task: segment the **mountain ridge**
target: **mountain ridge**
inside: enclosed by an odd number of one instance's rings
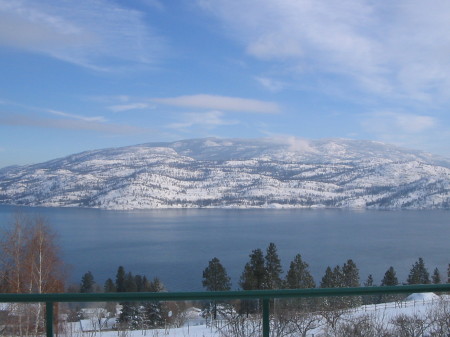
[[[170,142],[147,143],[133,146],[87,151],[37,164],[0,169],[0,203],[13,205],[90,207],[112,209],[179,208],[202,207],[234,207],[238,208],[271,207],[291,208],[312,207],[407,209],[450,209],[450,160],[419,151],[403,149],[395,146],[374,141],[339,139],[304,140],[295,138],[279,139],[236,139],[200,138]]]

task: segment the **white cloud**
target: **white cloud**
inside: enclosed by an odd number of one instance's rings
[[[371,135],[371,138],[385,142],[395,144],[409,148],[425,150],[426,151],[448,155],[448,146],[450,134],[445,126],[441,125],[441,123],[438,119],[431,116],[408,113],[391,112],[382,111],[362,115],[361,125],[363,131]]]
[[[165,9],[164,5],[159,1],[157,0],[140,0],[140,2],[141,2],[147,6],[151,8],[153,8],[161,11]]]
[[[255,77],[256,81],[263,86],[263,87],[272,92],[278,92],[283,90],[285,86],[285,83],[270,78],[264,77]]]
[[[183,96],[168,98],[152,98],[151,101],[158,103],[181,107],[209,109],[231,111],[247,112],[266,113],[277,113],[280,111],[280,107],[276,103],[272,102],[250,99],[202,94],[197,95]]]
[[[169,128],[178,129],[183,129],[188,128],[194,126],[200,126],[211,129],[223,125],[231,125],[238,124],[238,121],[232,120],[227,120],[223,119],[224,113],[219,111],[210,111],[203,113],[186,113],[181,116],[182,121],[177,123],[173,123],[168,126]]]
[[[100,116],[96,116],[90,117],[73,114],[68,113],[60,111],[53,110],[49,110],[47,111],[55,115],[70,118],[80,120],[88,122],[105,122],[106,120],[104,117]]]
[[[300,138],[298,137],[287,135],[276,135],[269,138],[279,143],[288,145],[290,151],[298,152],[303,153],[307,152],[310,153],[315,153],[318,151],[313,147],[312,147],[309,140]]]
[[[96,70],[110,70],[134,64],[146,64],[153,63],[161,53],[164,44],[161,38],[152,33],[144,22],[142,13],[121,7],[112,2],[103,0],[80,0],[75,2],[69,1],[45,0],[41,1],[23,0],[10,1],[6,0],[0,0],[0,46],[7,46],[44,54],[65,61]]]
[[[417,115],[404,113],[390,112],[374,112],[376,113],[366,114],[362,124],[365,129],[370,132],[380,134],[402,134],[400,133],[414,134],[428,131],[438,125],[437,121],[434,117],[423,115]]]
[[[142,109],[151,108],[153,109],[154,107],[153,105],[146,103],[129,103],[131,104],[126,104],[110,106],[109,109],[114,112],[121,112],[125,111]]]
[[[450,58],[448,58],[448,49],[450,45],[450,21],[447,16],[450,11],[450,2],[443,0],[433,0],[426,2],[415,0],[400,0],[392,2],[361,0],[330,1],[325,0],[197,0],[198,5],[218,18],[223,23],[225,32],[241,43],[248,54],[260,59],[278,62],[287,69],[297,69],[299,81],[304,73],[311,73],[326,79],[331,76],[333,81],[351,79],[363,89],[376,94],[381,94],[393,97],[420,100],[447,100],[450,93]]]
[[[84,130],[115,134],[132,134],[148,132],[148,129],[141,128],[127,125],[123,125],[78,119],[59,119],[43,118],[39,116],[0,112],[0,125],[13,126],[21,126],[43,128],[78,130]]]

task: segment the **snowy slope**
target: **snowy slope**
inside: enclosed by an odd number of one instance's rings
[[[113,209],[129,209],[187,207],[360,207],[393,209],[400,208],[450,208],[450,160],[417,151],[411,151],[378,142],[331,139],[311,141],[293,139],[287,140],[275,140],[263,139],[251,140],[207,138],[181,141],[170,143],[153,143],[121,148],[90,151],[35,165],[10,167],[0,170],[0,203],[6,204],[50,206],[95,207]]]

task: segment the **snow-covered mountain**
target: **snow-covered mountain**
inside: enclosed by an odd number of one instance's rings
[[[165,143],[153,143],[134,146],[85,152],[35,165],[9,167],[0,170],[0,203],[17,205],[91,207],[114,209],[136,209],[169,207],[336,207],[393,208],[450,208],[450,160],[421,152],[407,150],[378,142],[337,139],[316,140],[312,141],[293,139],[274,140],[264,139],[252,140],[207,138]]]

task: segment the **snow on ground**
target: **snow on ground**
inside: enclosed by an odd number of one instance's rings
[[[190,308],[188,319],[184,326],[180,328],[154,329],[150,330],[119,331],[115,330],[111,331],[101,331],[93,332],[93,327],[98,326],[95,322],[88,320],[84,320],[80,322],[72,323],[68,327],[67,337],[127,337],[149,336],[150,337],[219,337],[220,335],[216,329],[206,324],[206,320],[202,318],[200,309]],[[424,317],[430,310],[439,308],[442,303],[450,304],[450,295],[445,295],[439,296],[433,293],[421,293],[417,294],[412,294],[403,301],[366,305],[352,309],[345,315],[345,319],[357,318],[365,315],[369,315],[375,319],[384,319],[386,323],[400,315],[415,316]],[[317,336],[321,336],[323,332],[323,326],[320,326],[308,332],[307,337]],[[111,319],[107,322],[102,322],[102,325],[111,328],[115,321]],[[85,332],[81,332],[84,328]]]

